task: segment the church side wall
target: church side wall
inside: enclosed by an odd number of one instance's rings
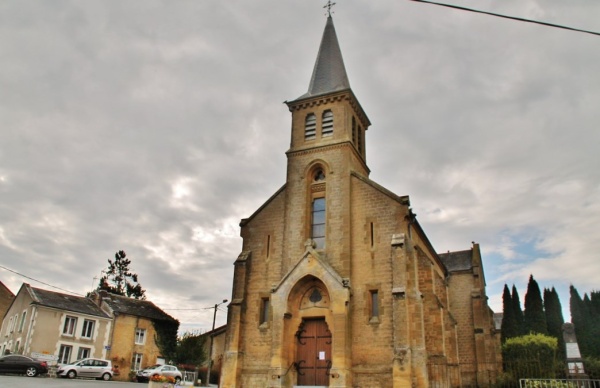
[[[271,361],[272,335],[270,323],[271,319],[264,323],[260,322],[263,299],[269,299],[271,294],[271,287],[279,282],[281,278],[281,274],[285,190],[274,198],[242,228],[243,251],[251,251],[251,259],[247,268],[249,272],[247,276],[245,295],[241,310],[241,346],[240,351],[244,354],[242,368],[243,380],[240,386],[257,386],[264,387]]]
[[[392,271],[390,254],[392,234],[406,233],[404,218],[409,208],[354,177],[352,181],[352,278],[352,363],[355,386],[392,387],[393,336],[392,305]],[[371,294],[377,290],[379,302],[379,317],[371,317]]]

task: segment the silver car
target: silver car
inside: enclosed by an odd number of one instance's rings
[[[72,379],[77,377],[81,377],[101,379],[107,381],[113,377],[112,365],[112,361],[92,358],[86,358],[71,364],[61,365],[57,371],[57,375],[60,377],[67,377]]]
[[[179,383],[182,379],[182,374],[177,367],[170,365],[161,365],[157,364],[142,370],[138,371],[137,376],[137,382],[148,382],[152,376],[162,376],[173,377],[176,383]]]

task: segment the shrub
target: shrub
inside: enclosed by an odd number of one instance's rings
[[[528,334],[528,335],[507,339],[502,348],[505,372],[509,372],[516,380],[523,378],[556,378],[556,369],[557,339],[543,334]]]

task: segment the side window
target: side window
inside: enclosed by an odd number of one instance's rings
[[[132,360],[132,365],[131,369],[135,371],[140,370],[141,368],[142,363],[142,359],[143,355],[139,353],[134,353]]]
[[[90,357],[91,351],[91,349],[86,347],[80,347],[78,351],[77,359],[80,360],[80,359],[84,359]],[[89,364],[91,360],[87,360],[86,363]]]
[[[375,322],[379,322],[379,319],[380,311],[378,290],[371,290],[370,293],[370,322],[375,323]]]
[[[316,138],[316,115],[312,113],[306,116],[305,123],[305,140],[312,140]]]
[[[19,332],[22,332],[24,327],[24,325],[26,318],[26,311],[23,311],[21,318],[20,324],[19,327]]]
[[[333,134],[333,114],[331,110],[327,110],[323,113],[322,120],[322,135],[323,137],[332,136]]]
[[[261,299],[260,324],[262,324],[267,323],[269,319],[269,315],[270,303],[269,298],[263,298]]]
[[[66,345],[61,345],[59,352],[58,361],[59,364],[68,364],[70,361],[72,350],[72,346]]]
[[[94,328],[94,321],[90,320],[84,320],[81,335],[82,339],[83,338],[91,339],[93,334]]]
[[[77,322],[77,318],[75,317],[70,316],[66,316],[64,325],[62,333],[64,335],[72,336],[74,335]]]
[[[146,330],[144,329],[137,328],[135,334],[135,344],[142,345],[145,343],[145,336]]]

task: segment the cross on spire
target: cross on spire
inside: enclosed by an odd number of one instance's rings
[[[337,3],[330,1],[332,0],[328,0],[326,5],[322,8],[326,8],[327,10],[327,16],[330,17],[331,17],[331,12],[332,14],[331,8]]]

